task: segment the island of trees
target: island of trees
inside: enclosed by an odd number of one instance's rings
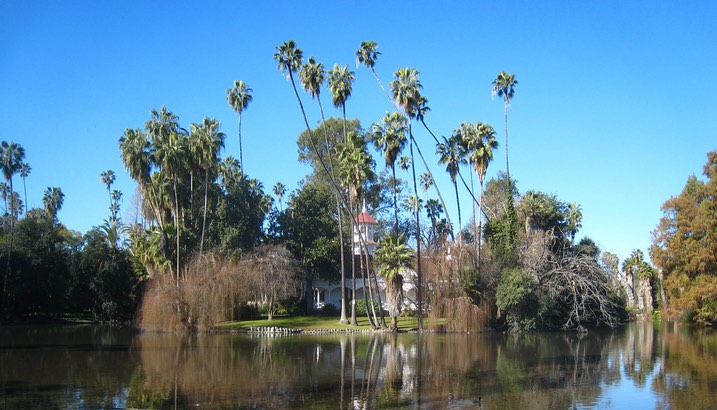
[[[293,40],[277,46],[274,55],[279,71],[290,80],[305,127],[298,135],[299,160],[313,169],[292,193],[279,181],[270,190],[244,170],[242,144],[242,118],[252,102],[252,89],[241,80],[226,90],[228,104],[238,114],[239,157],[221,156],[226,136],[217,120],[207,117],[201,123],[181,124],[179,116],[164,107],[152,110],[144,124],[130,124],[118,140],[119,155],[138,189],[122,218],[123,193],[113,189],[115,171],[103,171],[97,180],[107,188],[108,218],[85,234],[70,230],[57,219],[65,197],[59,187],[48,187],[43,196],[43,209],[26,209],[25,179],[32,173],[23,148],[18,143],[3,141],[0,147],[0,167],[4,176],[0,247],[2,254],[0,311],[5,322],[72,315],[110,322],[130,320],[144,328],[191,331],[211,329],[217,323],[281,314],[335,314],[337,322],[356,326],[358,316],[365,315],[372,327],[395,329],[401,315],[417,315],[419,331],[425,317],[442,318],[448,331],[567,329],[580,330],[600,326],[614,327],[635,316],[656,313],[706,325],[717,324],[717,218],[714,201],[717,194],[717,152],[709,153],[703,179],[691,176],[681,194],[666,201],[648,258],[638,249],[621,263],[615,254],[600,250],[590,238],[575,239],[582,225],[581,205],[535,190],[520,191],[518,180],[510,175],[508,115],[518,84],[515,74],[502,72],[486,83],[501,100],[504,112],[503,134],[490,125],[475,119],[458,124],[439,138],[429,126],[430,111],[417,68],[399,68],[386,87],[374,69],[380,55],[376,42],[364,41],[356,53],[357,61],[372,73],[393,111],[377,114],[370,125],[348,117],[355,73],[346,65],[335,64],[328,70],[313,57],[306,58]],[[329,280],[342,283],[342,304],[314,312],[312,281]],[[378,245],[374,256],[352,250],[368,248],[368,239],[355,223],[363,209],[376,216]],[[505,146],[505,171],[485,180],[499,142]],[[322,97],[327,86],[330,100],[342,116],[325,118]],[[449,214],[443,199],[451,194],[459,206],[455,215]],[[304,107],[313,102],[319,107],[320,119],[309,119]],[[407,280],[417,289],[415,299],[408,301],[402,291]],[[356,299],[355,283],[362,279],[368,287],[363,300]],[[438,186],[434,172],[447,172],[451,185]],[[416,134],[431,138],[431,146],[420,146]],[[460,205],[471,203],[471,215],[461,215]],[[386,286],[386,301],[381,300],[378,277]],[[362,232],[354,245],[353,232]]]

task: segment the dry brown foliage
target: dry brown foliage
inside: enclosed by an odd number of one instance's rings
[[[249,270],[247,264],[233,261],[216,255],[208,255],[195,258],[187,267],[182,279],[178,282],[170,275],[158,275],[149,280],[136,322],[140,328],[147,330],[174,331],[204,331],[217,322],[238,319],[236,307],[245,304],[250,293],[250,283],[246,278]]]

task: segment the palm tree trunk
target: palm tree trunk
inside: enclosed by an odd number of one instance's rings
[[[482,214],[483,192],[483,180],[484,179],[480,178],[479,208],[478,220],[477,243],[477,264],[479,273],[481,269],[481,253],[482,231]]]
[[[340,206],[339,199],[339,195],[337,192],[336,197],[338,221],[339,243],[340,247],[341,281],[341,311],[340,324],[348,324],[346,312],[346,290],[345,259],[345,253],[343,237],[342,212]]]
[[[393,179],[392,183],[393,187],[394,210],[395,222],[394,229],[394,233],[397,237],[398,235],[399,224],[398,217],[398,206],[397,201],[396,182],[396,178],[395,163],[391,163],[391,167]]]
[[[27,201],[26,184],[26,179],[24,176],[23,179],[24,196],[25,202],[25,207],[26,213],[29,208],[29,205]]]
[[[364,268],[363,248],[360,242],[359,247],[360,251],[359,254],[359,261],[360,269],[362,280],[363,288],[363,292],[366,309],[366,314],[370,324],[373,329],[377,328],[377,323],[374,305],[373,293],[371,283],[369,279],[368,284],[368,290],[369,294],[366,293],[367,287],[367,279],[366,281],[367,272]],[[359,234],[361,237],[362,234],[359,229]]]
[[[446,206],[438,186],[425,158],[422,154],[420,148],[411,134],[410,135],[411,140],[415,146],[420,158],[421,158],[425,168],[431,178],[433,186],[438,196],[442,206],[445,212],[447,221],[450,228],[449,232],[453,241],[456,239],[453,233],[453,229],[448,210]]]
[[[346,312],[346,291],[345,280],[346,276],[345,267],[345,252],[343,240],[342,212],[340,204],[339,194],[337,191],[336,196],[336,207],[338,218],[338,225],[340,253],[341,290],[341,314],[339,323],[344,324],[348,323]],[[323,108],[320,97],[320,95],[317,95],[317,102],[319,106],[322,123],[323,132],[326,151],[329,156],[329,169],[330,177],[335,180],[336,179],[334,171],[333,159],[331,153]]]
[[[378,301],[379,311],[379,316],[381,320],[381,324],[382,328],[386,328],[385,316],[384,314],[383,305],[380,293],[380,290],[377,279],[377,276],[375,272],[372,268],[371,259],[367,253],[366,259],[367,267],[369,274],[369,282],[373,277],[373,283],[375,288]]]
[[[209,169],[206,170],[205,182],[204,205],[203,216],[202,231],[200,243],[200,256],[204,255],[203,254],[203,247],[205,235],[206,220],[207,214],[207,207],[208,187],[208,183]]]
[[[508,149],[508,109],[509,103],[506,95],[505,100],[504,116],[505,130],[505,137],[506,159],[506,174],[508,178],[509,192],[513,192],[510,188],[511,181],[510,176],[509,168]]]
[[[414,211],[416,227],[417,269],[417,294],[418,328],[419,332],[423,330],[422,321],[422,281],[421,258],[421,236],[419,215],[418,202],[417,199],[414,207]],[[410,117],[409,119],[410,150],[414,192],[416,195],[416,199],[418,198],[417,183],[415,168],[415,163],[413,151],[413,146],[416,144],[412,134],[412,127]]]
[[[356,273],[355,260],[354,249],[353,236],[352,234],[351,249],[351,254],[352,286],[352,294],[351,315],[350,326],[357,326],[356,313],[355,305],[356,301]],[[352,209],[352,196],[349,192],[349,208]],[[355,225],[353,221],[353,217],[351,215],[352,221],[352,227]]]
[[[10,208],[10,212],[11,216],[10,223],[10,230],[11,236],[10,245],[8,249],[7,264],[6,269],[6,277],[3,283],[3,295],[5,298],[5,304],[9,305],[9,296],[6,292],[7,288],[7,284],[11,279],[11,257],[13,248],[14,238],[14,207],[11,203]],[[12,176],[11,174],[10,181],[10,202],[12,202],[12,196],[14,191],[13,187]],[[7,197],[5,201],[6,205],[6,210],[8,206]],[[9,308],[9,306],[2,306],[5,308]]]
[[[242,123],[242,116],[240,111],[238,118],[238,124],[239,146],[239,160],[240,170],[243,175],[244,171],[243,165],[244,166],[243,160],[242,141],[241,131]],[[303,112],[303,108],[302,106],[302,110]]]
[[[179,283],[180,271],[180,235],[179,214],[179,210],[178,191],[176,178],[174,182],[175,209],[175,213],[176,246],[176,282]]]

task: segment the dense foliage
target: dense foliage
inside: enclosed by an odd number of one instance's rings
[[[717,324],[717,202],[717,151],[709,152],[703,171],[706,180],[701,180],[694,176],[689,177],[681,193],[667,200],[662,206],[663,216],[653,234],[652,258],[658,269],[664,276],[664,286],[669,307],[673,314],[682,316],[684,319],[703,324]]]

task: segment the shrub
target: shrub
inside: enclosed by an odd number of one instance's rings
[[[367,309],[368,305],[366,303],[364,299],[359,299],[357,300],[356,301],[356,308],[355,306],[357,316],[366,316],[367,314]],[[374,302],[374,307],[377,314],[378,316],[379,312],[379,306],[377,302]]]
[[[519,268],[514,268],[505,270],[501,273],[501,277],[498,284],[496,298],[496,305],[505,313],[507,323],[511,331],[530,330],[535,329],[536,325],[535,318],[537,315],[539,305],[536,290],[537,284],[534,278]]]

